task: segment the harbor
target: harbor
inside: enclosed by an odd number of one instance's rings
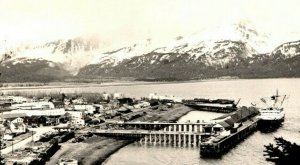
[[[197,151],[199,159],[204,161],[204,157],[211,157],[204,154],[206,144],[217,146],[214,151],[219,157],[226,158],[228,153],[235,152],[237,146],[247,144],[249,140],[261,133],[256,129],[257,123],[255,110],[249,106],[239,106],[236,111],[230,113],[210,112],[206,110],[202,111],[198,109],[194,109],[181,103],[173,103],[164,96],[162,104],[158,106],[152,102],[149,108],[139,108],[129,111],[122,108],[118,112],[122,114],[112,113],[111,110],[104,111],[108,118],[103,122],[97,123],[94,118],[89,125],[76,130],[72,127],[54,126],[53,128],[60,132],[76,131],[75,137],[65,142],[60,143],[61,147],[50,159],[46,164],[56,164],[60,159],[69,160],[76,158],[77,161],[85,164],[89,164],[95,162],[107,164],[118,155],[128,148],[132,147],[138,150],[144,150],[143,152],[150,152],[156,147],[159,152],[165,150],[171,153],[180,150],[185,150],[188,152],[193,152],[195,156]],[[142,112],[140,116],[127,117],[132,113],[136,113]],[[92,133],[93,137],[88,137],[86,133]],[[245,104],[245,100],[241,99],[241,105]],[[73,144],[74,138],[78,141]],[[51,116],[49,121],[54,121]],[[140,105],[147,105],[145,103],[136,105]],[[69,109],[65,112],[72,112]],[[59,122],[67,119],[63,118]],[[89,155],[91,152],[95,153]]]

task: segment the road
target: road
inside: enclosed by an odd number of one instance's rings
[[[31,131],[35,131],[36,133],[33,138],[34,138],[34,141],[36,137],[37,138],[41,135],[45,133],[50,131],[54,131],[53,128],[53,126],[49,126],[45,127],[31,128],[28,129]],[[14,150],[17,149],[24,147],[26,144],[32,141],[32,137],[31,136],[13,145],[13,148]],[[12,150],[12,146],[6,148],[1,150],[1,154],[7,154],[11,152]]]

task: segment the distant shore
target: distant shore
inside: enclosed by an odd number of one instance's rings
[[[0,91],[18,91],[34,89],[48,89],[46,90],[53,89],[66,89],[90,87],[103,87],[124,86],[130,86],[143,85],[164,84],[168,84],[189,83],[210,82],[224,81],[247,80],[261,80],[259,79],[249,79],[229,78],[216,78],[214,79],[190,80],[182,81],[118,81],[99,83],[80,83],[60,82],[53,82],[44,84],[40,83],[33,82],[29,83],[2,83],[2,87],[0,87]],[[295,79],[293,78],[261,78],[264,79]],[[26,85],[23,84],[28,84]]]

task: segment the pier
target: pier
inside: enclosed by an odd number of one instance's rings
[[[207,126],[211,126],[211,123],[204,122],[200,123],[180,123],[146,122],[123,122],[118,123],[107,123],[107,129],[103,129],[93,128],[90,132],[97,135],[113,137],[120,138],[128,138],[135,139],[143,144],[167,144],[177,146],[189,146],[200,147],[202,137],[208,137],[212,135],[211,129],[206,131]]]
[[[90,132],[98,135],[118,138],[133,139],[143,144],[167,144],[175,146],[188,146],[201,147],[201,156],[212,155],[220,155],[245,138],[256,130],[258,119],[256,117],[258,110],[252,107],[242,107],[233,113],[216,118],[214,122],[206,122],[198,120],[197,122],[180,122],[182,123],[160,122],[156,121],[152,122],[132,122],[112,121],[108,121],[104,124],[92,128]]]

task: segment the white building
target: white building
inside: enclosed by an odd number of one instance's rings
[[[112,96],[113,99],[118,99],[122,97],[122,94],[120,93],[113,93]]]
[[[143,108],[150,107],[150,103],[148,102],[142,101],[141,103],[133,105],[134,108]]]
[[[12,133],[20,134],[21,133],[25,133],[27,128],[25,124],[24,125],[24,120],[25,119],[21,118],[27,116],[23,113],[13,113],[9,114],[3,114],[0,116],[3,126],[6,125],[7,125],[7,127],[11,132]],[[4,124],[5,123],[7,124]]]
[[[174,96],[170,96],[164,95],[166,96],[160,95],[155,94],[157,93],[150,93],[148,97],[148,99],[152,100],[150,99],[165,100],[171,100],[175,102],[180,103],[182,102],[182,98],[179,98]]]
[[[3,112],[7,114],[8,113],[25,113],[27,117],[36,116],[60,116],[65,114],[65,109],[63,108],[55,108],[53,109],[42,109],[28,110],[24,109],[26,110],[21,109],[13,110],[10,112]]]
[[[38,110],[45,109],[53,109],[55,108],[53,103],[51,102],[30,102],[32,103],[29,103],[15,104],[11,106],[14,108],[25,110],[35,110],[40,109]]]
[[[82,98],[79,98],[72,100],[73,104],[87,104],[87,102]]]
[[[148,99],[158,99],[158,95],[155,93],[151,93],[148,95]]]
[[[0,100],[3,101],[5,101],[13,103],[23,103],[28,101],[28,99],[24,97],[20,96],[0,96]]]
[[[21,118],[17,118],[13,120],[10,122],[10,129],[12,133],[21,134],[21,133],[25,133],[27,128],[23,121],[25,121]]]
[[[11,113],[25,113],[27,117],[28,115],[29,117],[34,116],[60,116],[65,114],[65,109],[63,108],[55,108],[53,103],[51,102],[33,102],[31,103],[15,104],[11,106],[16,110],[12,110],[11,112],[4,112],[8,114]]]
[[[71,125],[79,126],[83,126],[85,123],[84,118],[83,120],[84,116],[84,113],[80,111],[66,111],[66,113],[68,113],[70,115],[71,119],[70,118]]]
[[[103,95],[103,99],[106,100],[110,99],[109,98],[109,94],[105,93]]]
[[[93,114],[95,112],[96,108],[95,106],[91,105],[74,105],[74,108],[72,108],[76,111],[83,111],[87,114]]]
[[[66,113],[70,114],[71,118],[83,118],[84,116],[83,112],[79,111],[66,111]]]

